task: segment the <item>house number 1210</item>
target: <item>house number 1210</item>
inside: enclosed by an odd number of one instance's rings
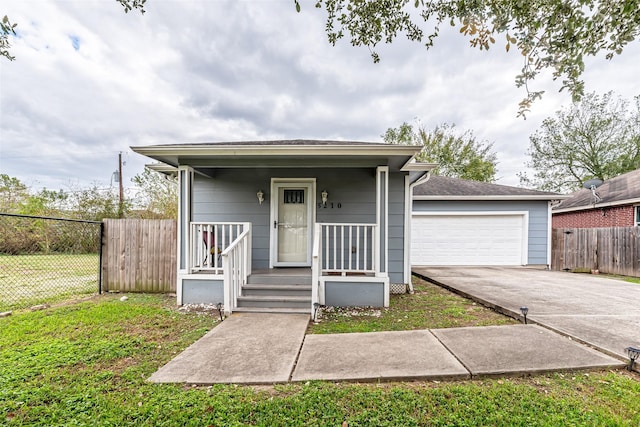
[[[318,208],[331,208],[329,209],[337,208],[341,208],[342,206],[343,205],[339,202],[337,203],[331,202],[324,205],[320,202],[318,203],[317,204]]]

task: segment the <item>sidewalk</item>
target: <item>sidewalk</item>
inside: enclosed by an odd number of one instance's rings
[[[484,376],[519,375],[555,371],[623,367],[624,363],[539,326],[523,325],[476,327],[409,331],[318,335],[305,335],[309,315],[239,313],[231,316],[151,376],[150,381],[165,383],[213,384],[217,383],[264,384],[314,380],[354,381],[432,380],[467,379]]]

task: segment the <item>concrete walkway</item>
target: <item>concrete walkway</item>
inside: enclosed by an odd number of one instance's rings
[[[238,383],[267,384],[288,382],[300,350],[309,321],[309,315],[289,314],[260,314],[238,313],[229,317],[151,376],[149,381],[161,383],[188,383],[193,384]]]
[[[413,272],[454,291],[513,316],[521,316],[520,306],[529,307],[528,320],[587,344],[622,360],[629,360],[624,349],[630,346],[640,347],[640,285],[589,274],[577,274],[522,267],[413,267]]]
[[[248,314],[242,313],[231,316],[151,376],[150,381],[164,383],[210,384],[220,383],[257,384],[315,380],[364,381],[469,379],[473,377],[492,375],[519,375],[549,371],[622,367],[623,363],[539,326],[521,325],[390,332],[319,335],[304,335],[310,317],[305,315]]]

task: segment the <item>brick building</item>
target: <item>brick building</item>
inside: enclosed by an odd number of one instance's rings
[[[594,192],[589,189],[581,189],[554,207],[552,211],[552,228],[586,228],[609,227],[631,227],[640,225],[640,169],[639,169],[605,181]]]

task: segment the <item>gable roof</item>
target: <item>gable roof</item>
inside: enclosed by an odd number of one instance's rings
[[[504,185],[476,181],[466,180],[442,176],[433,175],[424,183],[416,186],[413,191],[413,196],[414,200],[555,200],[567,197],[560,194]]]
[[[321,165],[335,167],[362,167],[374,165],[388,165],[391,170],[424,171],[432,169],[435,165],[415,162],[414,158],[421,150],[422,146],[394,145],[382,143],[355,141],[313,140],[296,139],[290,140],[214,142],[138,146],[130,147],[134,152],[147,156],[170,166],[189,165],[195,168],[249,167],[259,165],[266,167],[308,167]]]
[[[604,181],[602,185],[595,190],[600,200],[596,202],[590,189],[582,189],[573,193],[567,198],[553,208],[553,213],[558,213],[621,205],[640,203],[640,169],[638,169]]]

